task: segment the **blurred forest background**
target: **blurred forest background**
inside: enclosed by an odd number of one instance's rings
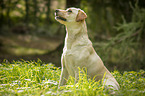
[[[51,62],[57,66],[61,66],[60,63],[60,59],[62,51],[65,34],[65,27],[56,21],[54,15],[55,9],[65,9],[69,7],[75,7],[80,8],[86,12],[88,16],[86,20],[87,24],[89,37],[93,43],[94,48],[105,64],[110,71],[115,69],[120,70],[134,70],[145,69],[145,0],[0,0],[0,63],[5,59],[9,61],[16,60],[22,60],[20,59],[29,60],[37,60],[37,58],[41,59],[42,61],[47,63]]]

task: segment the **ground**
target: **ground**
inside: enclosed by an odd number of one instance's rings
[[[62,52],[57,53],[57,52],[52,53],[54,54],[50,53],[54,51],[62,44],[63,41],[63,39],[60,35],[60,37],[56,37],[40,36],[26,35],[18,34],[20,35],[13,34],[12,35],[4,36],[0,36],[0,61],[1,63],[4,59],[8,59],[9,61],[16,60],[24,59],[25,60],[37,60],[35,59],[39,58],[46,63],[51,62],[56,64],[56,66],[60,66],[60,58],[59,54]]]

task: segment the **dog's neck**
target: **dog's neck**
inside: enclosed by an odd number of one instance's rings
[[[90,44],[88,37],[86,24],[85,20],[81,22],[74,22],[74,24],[72,23],[67,24],[66,27],[66,31],[67,31],[65,39],[65,47],[68,49],[70,49],[76,46],[88,46],[86,45]]]

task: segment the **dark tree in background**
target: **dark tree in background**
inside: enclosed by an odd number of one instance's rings
[[[7,23],[10,27],[11,23],[10,17],[11,5],[11,0],[8,0],[8,4],[7,17]]]
[[[66,0],[66,8],[73,7],[75,7],[79,8],[80,6],[81,0]]]
[[[0,25],[1,28],[2,24],[3,23],[5,22],[3,22],[4,18],[3,11],[5,7],[4,2],[4,0],[1,0],[0,7],[1,11],[0,12],[0,22],[1,20]]]
[[[33,0],[34,4],[34,24],[37,25],[38,21],[37,23],[38,19],[37,18],[38,6],[37,6],[38,4],[37,0]]]
[[[25,12],[26,12],[25,15],[25,23],[27,24],[29,21],[29,0],[25,0],[25,9],[26,7]]]
[[[50,25],[52,22],[50,16],[51,9],[50,8],[51,4],[51,0],[46,0],[47,12],[46,13],[47,17],[46,18],[46,23],[47,21]]]

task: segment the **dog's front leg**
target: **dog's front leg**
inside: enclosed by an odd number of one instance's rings
[[[61,76],[60,77],[59,86],[65,85],[67,81],[69,75],[67,69],[66,68],[62,68]]]
[[[65,66],[65,63],[63,57],[62,58],[62,69],[59,83],[59,86],[65,85],[69,76],[69,74]]]
[[[79,78],[79,72],[78,67],[75,71],[75,84],[78,82]]]

